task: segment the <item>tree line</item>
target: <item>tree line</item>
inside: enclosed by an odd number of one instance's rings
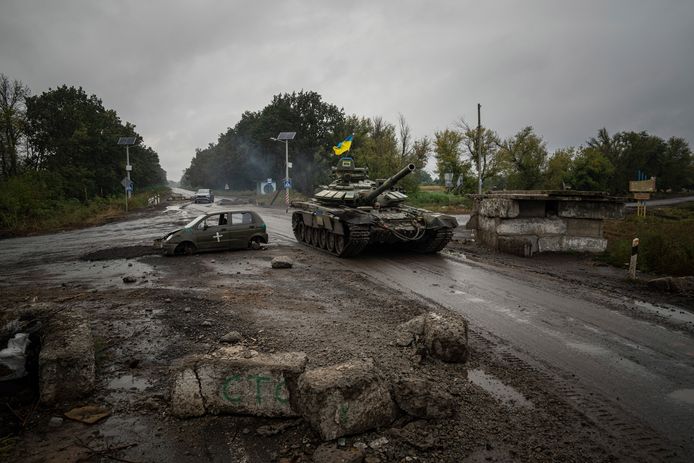
[[[315,186],[330,181],[329,173],[337,158],[330,148],[351,134],[355,134],[350,153],[358,165],[369,167],[371,178],[387,178],[407,163],[414,162],[419,169],[424,167],[431,150],[431,142],[427,137],[415,140],[405,119],[401,116],[397,125],[389,123],[380,118],[367,118],[346,115],[343,109],[325,102],[318,93],[311,91],[276,94],[267,106],[259,111],[245,111],[236,125],[229,128],[205,148],[196,150],[190,166],[185,170],[181,182],[182,186],[195,189],[200,187],[221,188],[228,184],[231,190],[254,190],[257,182],[266,178],[283,179],[285,170],[285,145],[270,139],[282,132],[295,131],[297,137],[289,142],[290,158],[293,166],[290,172],[294,187],[305,193],[312,193]],[[427,172],[420,170],[418,174],[407,179],[404,184],[413,189]]]
[[[451,173],[455,182],[461,176],[460,194],[476,192],[478,155],[484,190],[505,189],[567,189],[605,191],[615,194],[626,194],[629,180],[636,179],[637,174],[657,177],[657,188],[662,191],[694,190],[694,166],[689,145],[684,139],[676,137],[665,140],[645,132],[621,132],[611,135],[603,128],[583,146],[563,148],[550,153],[543,139],[529,125],[506,139],[487,127],[478,128],[461,119],[450,128],[435,132],[433,137],[416,138],[402,114],[394,124],[377,117],[346,115],[344,109],[328,103],[316,92],[302,91],[275,95],[267,106],[257,111],[246,111],[236,125],[220,135],[216,142],[197,150],[181,181],[182,186],[193,188],[205,187],[222,188],[227,185],[233,190],[254,190],[257,182],[269,177],[280,181],[284,176],[284,144],[270,140],[282,131],[297,131],[296,138],[288,143],[293,167],[290,172],[295,188],[310,195],[316,186],[329,181],[330,167],[336,163],[331,147],[350,134],[354,134],[350,154],[360,166],[369,167],[371,178],[386,178],[411,161],[418,167],[417,174],[406,177],[400,186],[413,192],[420,183],[433,181],[423,168],[432,154],[436,163],[437,182],[443,184],[444,174]]]
[[[629,180],[656,177],[656,186],[659,191],[677,192],[694,189],[694,163],[688,143],[683,138],[673,137],[667,140],[644,132],[625,131],[610,135],[605,128],[600,129],[595,137],[589,138],[583,146],[557,149],[550,154],[545,143],[531,126],[525,127],[513,136],[503,139],[494,131],[484,127],[480,129],[460,120],[453,129],[448,129],[434,133],[434,147],[437,169],[440,175],[446,172],[453,173],[455,178],[463,176],[463,191],[471,192],[476,191],[478,155],[484,190],[506,189],[511,190],[545,189],[554,190],[569,189],[595,191],[604,191],[614,194],[627,194]]]
[[[114,110],[106,109],[97,95],[89,95],[82,89],[64,85],[32,97],[29,87],[0,73],[0,188],[4,199],[0,203],[0,212],[28,199],[26,195],[43,198],[47,201],[76,200],[87,202],[96,197],[104,197],[124,193],[121,181],[125,174],[125,148],[117,145],[118,138],[124,136],[135,137],[138,143],[130,148],[131,162],[134,166],[132,175],[136,189],[166,184],[166,174],[160,165],[157,153],[151,148],[144,145],[133,124],[122,121]]]

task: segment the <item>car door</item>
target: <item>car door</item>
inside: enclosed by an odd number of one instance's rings
[[[255,225],[252,216],[249,212],[239,212],[234,212],[230,213],[231,225],[230,229],[231,235],[231,248],[236,248],[236,249],[249,247],[248,246],[249,241],[255,230]]]
[[[226,250],[230,248],[232,236],[229,232],[228,213],[220,213],[207,216],[198,226],[196,232],[198,249],[203,251]]]

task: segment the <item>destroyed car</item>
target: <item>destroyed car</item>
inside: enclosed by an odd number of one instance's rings
[[[214,203],[214,195],[210,189],[198,189],[194,197],[194,203]]]
[[[257,213],[250,211],[224,211],[201,215],[192,220],[182,228],[172,231],[154,242],[155,248],[160,249],[167,255],[189,255],[199,252],[252,248],[257,249],[268,242],[268,236],[265,223]]]

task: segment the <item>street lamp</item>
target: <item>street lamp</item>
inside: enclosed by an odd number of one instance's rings
[[[291,181],[289,175],[289,170],[290,164],[288,158],[288,141],[295,139],[296,132],[280,132],[277,137],[271,137],[270,140],[281,142],[284,142],[285,146],[285,177],[284,181],[285,195],[286,212],[288,212],[289,204],[289,190],[291,187]]]
[[[125,207],[126,213],[128,210],[128,199],[131,195],[132,191],[132,182],[130,176],[130,172],[132,171],[132,167],[129,161],[129,146],[136,144],[136,137],[119,137],[117,144],[126,146],[126,176],[121,183],[125,189]]]

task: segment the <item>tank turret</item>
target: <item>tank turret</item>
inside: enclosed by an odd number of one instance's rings
[[[334,181],[320,189],[310,201],[292,202],[292,207],[299,209],[292,214],[292,227],[298,241],[327,251],[341,257],[349,257],[360,253],[368,246],[380,246],[397,247],[424,253],[433,253],[443,249],[452,237],[453,230],[458,224],[454,217],[404,205],[407,196],[393,188],[396,183],[416,169],[415,164],[409,164],[392,176],[380,182],[369,179],[368,168],[355,166],[352,158],[343,156],[332,170]]]

